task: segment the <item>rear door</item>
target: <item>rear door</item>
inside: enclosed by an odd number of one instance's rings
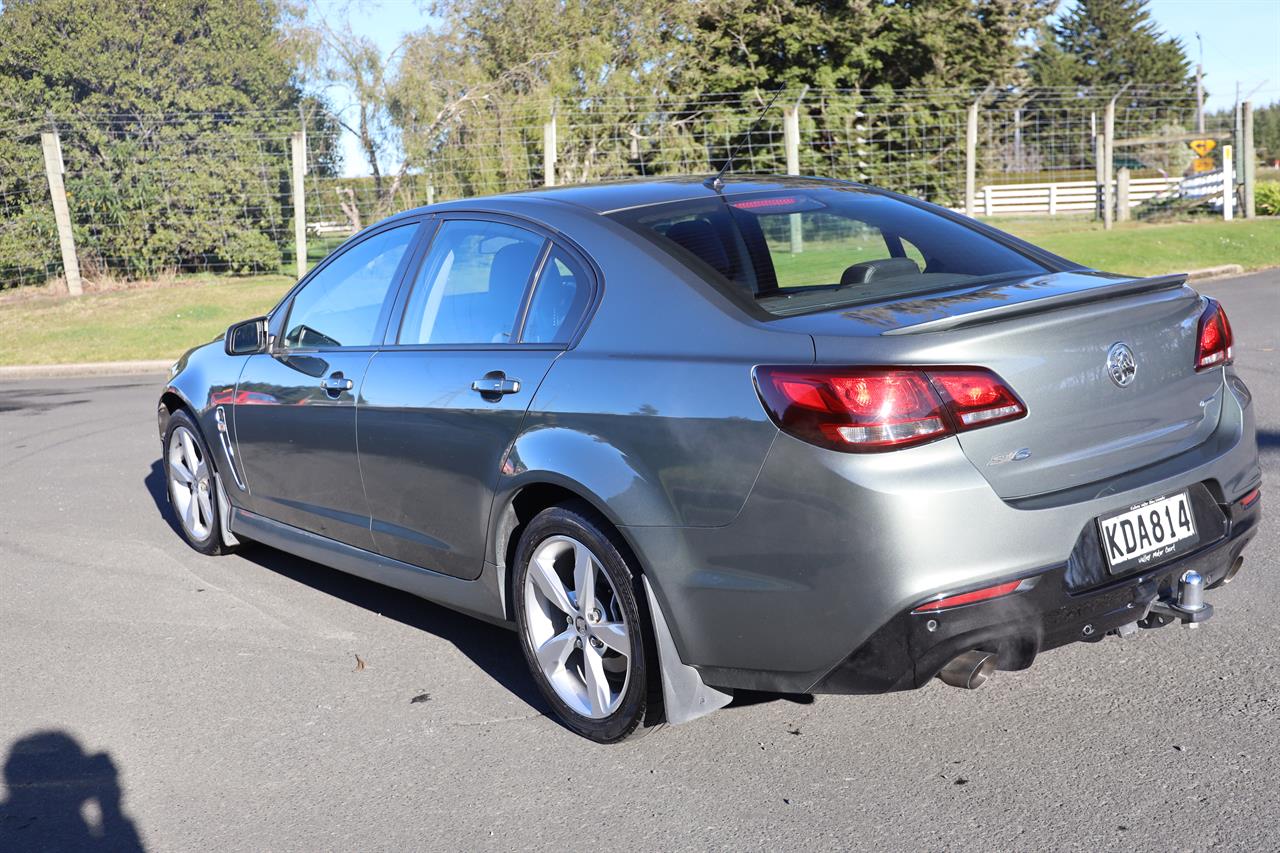
[[[356,456],[356,406],[365,372],[388,320],[396,286],[409,258],[418,223],[414,222],[373,232],[331,257],[294,293],[278,326],[271,352],[249,357],[239,380],[233,413],[238,451],[249,491],[248,508],[269,518],[361,548],[373,549],[368,509]]]
[[[502,461],[520,428],[530,400],[556,356],[568,345],[593,294],[594,280],[584,259],[524,224],[496,218],[446,216],[403,289],[385,345],[371,361],[362,387],[358,423],[358,446],[376,546],[387,557],[467,579],[478,577],[483,565],[488,519]]]

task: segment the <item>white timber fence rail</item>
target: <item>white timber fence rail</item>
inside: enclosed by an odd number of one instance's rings
[[[1094,181],[1068,181],[1066,182],[1007,184],[989,184],[982,187],[977,198],[977,214],[984,216],[1019,215],[1049,215],[1096,213],[1099,206],[1099,187]],[[1153,198],[1169,194],[1181,185],[1183,179],[1174,177],[1128,179],[1128,208],[1132,209]],[[1112,198],[1121,197],[1113,183]]]

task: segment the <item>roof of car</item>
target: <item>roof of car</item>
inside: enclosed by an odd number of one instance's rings
[[[813,177],[739,174],[723,176],[723,187],[718,191],[707,185],[710,176],[670,176],[543,188],[476,198],[458,199],[407,212],[440,211],[460,208],[474,210],[493,202],[507,203],[530,199],[545,199],[570,204],[597,213],[609,213],[619,210],[662,203],[775,190],[804,187],[853,186],[847,182]]]

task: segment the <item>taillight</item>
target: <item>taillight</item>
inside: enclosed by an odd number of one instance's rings
[[[1216,300],[1209,300],[1209,304],[1201,316],[1198,327],[1196,360],[1195,367],[1196,371],[1229,364],[1233,361],[1233,334],[1225,312]]]
[[[1023,417],[1027,409],[997,375],[982,368],[944,368],[925,370],[908,368],[804,367],[762,366],[755,369],[756,384],[766,409],[782,430],[818,446],[849,452],[867,452],[894,449],[929,442],[953,433]]]

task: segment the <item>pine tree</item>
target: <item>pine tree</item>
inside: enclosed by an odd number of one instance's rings
[[[1147,0],[1076,0],[1075,5],[1042,36],[1041,49],[1034,55],[1030,64],[1033,82],[1038,86],[1101,89],[1116,89],[1128,82],[1135,88],[1174,87],[1190,96],[1195,90],[1189,61],[1180,40],[1165,35],[1151,18]]]

